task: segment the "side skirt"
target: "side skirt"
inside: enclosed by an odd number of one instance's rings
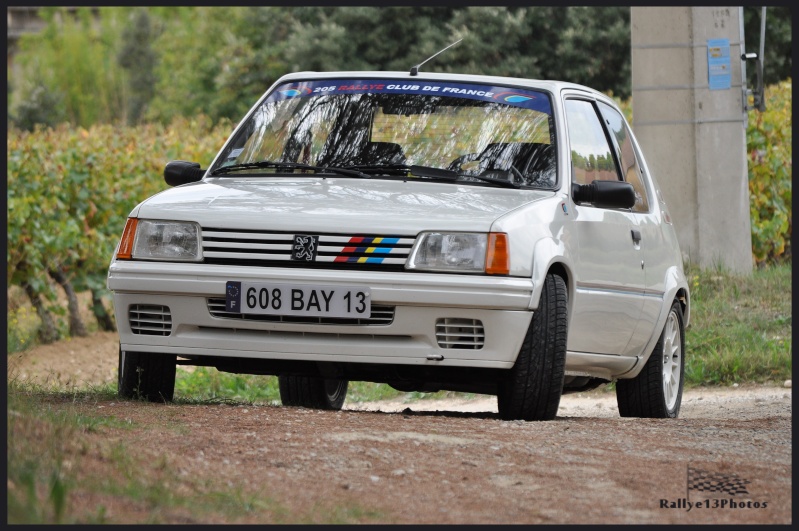
[[[567,351],[565,369],[567,376],[587,376],[601,378],[607,380],[611,380],[620,376],[628,372],[634,368],[639,361],[639,357],[634,357]]]

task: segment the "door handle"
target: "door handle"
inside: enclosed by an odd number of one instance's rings
[[[631,234],[633,242],[637,245],[640,243],[641,239],[641,234],[639,230],[631,229]]]

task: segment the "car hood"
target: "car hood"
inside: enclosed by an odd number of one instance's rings
[[[139,217],[199,222],[204,227],[296,231],[363,233],[388,233],[402,235],[414,235],[422,230],[489,231],[493,222],[505,214],[529,202],[553,196],[551,191],[524,190],[430,182],[306,177],[274,177],[238,178],[214,178],[166,190],[143,202],[132,214]]]

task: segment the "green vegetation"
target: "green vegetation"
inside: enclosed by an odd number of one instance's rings
[[[35,123],[54,125],[62,120],[86,127],[99,122],[134,123],[141,119],[168,123],[177,116],[209,115],[214,119],[238,119],[279,76],[296,70],[407,70],[458,39],[464,40],[445,55],[426,64],[425,70],[570,80],[627,98],[631,95],[630,7],[602,6],[316,7],[115,7],[68,9],[58,6],[39,10],[47,25],[45,32],[23,36],[8,79],[12,82],[9,98],[10,117],[19,127],[31,129]],[[766,34],[766,84],[775,84],[791,76],[791,8],[768,7]],[[760,29],[760,7],[744,7],[747,51],[758,50]],[[753,85],[755,68],[749,67],[749,86]]]
[[[63,337],[84,335],[93,329],[114,330],[109,294],[104,288],[107,263],[117,243],[128,212],[141,200],[166,187],[161,175],[166,161],[178,159],[209,163],[241,116],[273,81],[290,70],[374,69],[403,70],[463,36],[463,42],[446,53],[446,61],[433,61],[425,66],[431,70],[567,79],[591,85],[619,96],[626,116],[631,119],[628,79],[629,63],[629,8],[625,7],[356,7],[125,7],[68,9],[52,6],[41,10],[47,29],[22,37],[10,76],[7,151],[8,217],[7,286],[21,289],[37,315],[36,338],[31,338],[27,327],[8,325],[7,348],[13,353],[36,341],[47,343]],[[790,258],[792,227],[792,180],[791,79],[766,88],[767,113],[750,113],[748,132],[753,255],[759,265]],[[789,8],[769,8],[768,44],[783,53],[790,40]],[[91,290],[96,326],[81,322],[74,292]],[[790,62],[769,54],[768,80],[790,76]],[[758,34],[759,8],[744,9],[747,34]],[[67,296],[66,309],[56,301],[59,289]],[[18,317],[9,306],[10,321],[30,323]]]
[[[120,42],[119,36],[125,23],[119,10],[104,9],[99,20],[95,20],[88,8],[80,9],[73,16],[67,15],[61,8],[50,7],[39,10],[39,14],[47,23],[45,30],[38,34],[27,35],[19,40],[18,70],[9,73],[13,91],[12,97],[14,121],[19,127],[32,130],[35,123],[54,125],[65,119],[76,125],[87,127],[93,124],[120,120],[124,115],[126,95],[122,69],[116,63],[116,52]]]
[[[498,6],[442,7],[113,7],[68,9],[51,7],[40,10],[48,25],[42,33],[23,36],[14,63],[10,118],[21,128],[32,129],[34,123],[53,125],[64,119],[86,128],[96,123],[135,123],[141,118],[166,124],[177,116],[209,115],[213,120],[237,120],[280,75],[297,70],[407,70],[462,37],[462,43],[448,52],[445,59],[425,64],[426,70],[572,80],[628,98],[630,91],[630,7],[520,7]],[[33,112],[40,107],[48,112]]]
[[[117,419],[101,419],[51,407],[40,398],[46,395],[56,402],[69,399],[66,392],[29,385],[22,385],[12,379],[8,385],[7,461],[8,495],[7,501],[8,523],[70,523],[67,496],[75,484],[75,470],[68,456],[70,445],[64,443],[74,439],[74,433],[81,431],[96,431],[106,425],[121,425]],[[93,389],[73,393],[71,398],[77,402],[84,400],[99,400],[112,396],[115,390],[103,389]]]
[[[19,351],[35,341],[47,343],[66,336],[83,335],[90,329],[81,321],[73,292],[91,290],[98,330],[113,330],[109,295],[104,286],[108,261],[119,239],[127,214],[142,199],[166,188],[162,175],[164,166],[169,160],[182,159],[208,164],[234,127],[228,121],[213,126],[209,118],[201,117],[191,120],[177,118],[168,126],[146,124],[134,127],[93,126],[87,129],[62,126],[28,132],[10,128],[7,143],[7,192],[8,206],[7,287],[16,286],[27,297],[37,316],[36,336],[31,338],[31,315],[17,315],[18,306],[9,307],[7,346],[10,352]],[[766,89],[768,112],[750,114],[748,135],[753,254],[759,266],[790,259],[792,226],[792,183],[791,80]],[[63,290],[69,300],[66,309],[57,302],[56,289]],[[631,111],[629,101],[621,103],[626,115]]]
[[[139,201],[166,188],[163,178],[163,168],[168,161],[181,158],[208,164],[232,130],[232,125],[226,122],[213,126],[207,119],[197,118],[193,120],[177,119],[168,127],[152,124],[135,127],[114,127],[110,125],[97,125],[87,129],[62,126],[28,132],[12,129],[8,131],[7,150],[7,287],[16,286],[24,292],[41,322],[38,332],[39,341],[48,343],[66,335],[86,335],[86,326],[80,319],[75,292],[92,291],[95,315],[101,330],[114,330],[109,311],[102,300],[109,298],[105,286],[108,263],[121,234],[127,215]],[[56,316],[66,311],[56,301],[56,288],[62,289],[68,300],[68,328],[60,327]],[[9,333],[9,347],[16,347],[26,338]]]
[[[742,382],[757,383],[780,383],[792,377],[792,289],[792,268],[790,262],[757,270],[749,277],[738,276],[721,270],[701,270],[691,267],[686,271],[692,290],[691,324],[686,333],[686,382],[688,386],[711,385],[725,385]],[[176,385],[176,399],[188,402],[280,403],[277,378],[268,376],[235,375],[205,368],[198,368],[192,371],[179,370]],[[474,395],[441,391],[437,393],[402,393],[387,385],[367,382],[350,382],[347,399],[349,403],[402,398],[406,403],[422,399],[436,399],[454,396],[467,397]]]
[[[186,402],[240,402],[253,403],[280,404],[277,378],[268,376],[251,375],[224,373],[213,368],[198,367],[187,370],[179,367],[176,378],[175,399]]]
[[[113,327],[105,284],[106,269],[129,212],[140,200],[166,188],[161,174],[167,161],[181,158],[208,165],[242,114],[281,75],[291,70],[405,70],[463,36],[464,42],[447,52],[446,60],[428,62],[426,70],[563,79],[583,83],[622,97],[625,115],[631,121],[628,7],[474,7],[194,7],[112,8],[78,9],[75,17],[58,7],[44,8],[45,32],[23,36],[13,70],[9,67],[7,158],[7,290],[16,289],[28,302],[8,301],[7,352],[22,352],[38,343]],[[382,515],[360,507],[309,508],[304,514],[292,514],[266,494],[181,477],[166,453],[152,458],[108,435],[121,431],[148,429],[123,417],[91,409],[99,401],[117,400],[115,386],[85,389],[45,388],[9,379],[7,396],[7,523],[12,524],[118,524],[105,503],[117,503],[143,515],[138,523],[164,523],[174,514],[221,518],[234,523],[252,515],[272,523],[366,523],[379,521]],[[759,268],[747,278],[719,270],[687,269],[692,289],[691,327],[687,331],[687,385],[725,385],[737,382],[781,382],[792,377],[791,247],[792,225],[792,136],[790,8],[768,8],[766,113],[750,112],[747,134],[753,249]],[[277,378],[221,373],[213,369],[178,370],[176,393],[177,403],[278,403]],[[399,399],[409,401],[458,395],[454,393],[402,393],[382,384],[350,382],[348,402]],[[81,323],[73,295],[90,290],[97,324]],[[759,8],[745,8],[746,35],[759,35]],[[87,498],[101,501],[82,511],[75,501]],[[69,302],[64,309],[56,298],[61,289]],[[175,418],[169,429],[188,429]],[[748,38],[748,51],[755,49],[757,38]],[[186,491],[167,487],[188,482]]]
[[[179,367],[176,379],[175,400],[184,403],[216,403],[220,402],[239,403],[256,403],[281,405],[277,378],[272,376],[245,375],[220,372],[213,368],[198,367],[187,370]],[[406,393],[398,391],[385,384],[380,384],[369,382],[350,382],[347,395],[347,403],[367,402],[379,400],[402,399],[407,402],[423,399],[434,399],[452,396],[474,396],[442,391],[435,393]]]
[[[717,384],[730,384],[738,382],[767,382],[780,383],[791,378],[792,370],[792,266],[788,263],[756,270],[751,277],[737,276],[721,270],[700,271],[690,267],[686,273],[691,283],[692,308],[690,326],[686,333],[686,382],[690,385]]]
[[[747,144],[749,159],[750,216],[752,227],[753,254],[759,265],[791,257],[792,212],[792,81],[789,79],[766,89],[767,110],[762,113],[753,110],[749,112],[749,122],[747,132]]]
[[[107,434],[117,431],[148,429],[118,414],[92,408],[98,401],[116,401],[116,390],[113,385],[88,389],[44,388],[10,379],[8,390],[7,470],[8,474],[8,522],[12,524],[29,523],[122,523],[111,517],[106,502],[141,508],[138,523],[166,523],[173,516],[189,509],[196,519],[221,517],[234,523],[252,515],[270,522],[357,523],[380,521],[381,514],[358,507],[310,508],[305,514],[293,515],[268,495],[181,477],[169,455],[148,456]],[[691,325],[686,333],[686,385],[727,385],[738,382],[779,383],[792,377],[791,263],[785,263],[757,269],[751,276],[737,276],[721,270],[687,269],[692,291]],[[201,367],[191,370],[179,369],[176,387],[177,404],[229,403],[234,404],[274,404],[279,402],[276,377],[227,374]],[[347,400],[353,402],[400,398],[409,402],[418,399],[465,395],[454,393],[400,393],[383,384],[351,382]],[[187,429],[178,417],[168,413],[168,428],[178,432]],[[75,499],[101,500],[87,509],[78,509]],[[181,484],[190,481],[189,489],[176,490],[167,486]]]
[[[384,517],[380,512],[354,505],[328,507],[314,506],[294,515],[266,492],[247,490],[240,486],[230,487],[225,478],[206,478],[181,475],[175,454],[148,452],[130,439],[118,437],[118,430],[154,430],[144,438],[155,438],[164,425],[141,426],[97,407],[97,402],[115,400],[115,389],[103,388],[78,391],[55,390],[11,380],[8,387],[7,460],[7,524],[99,524],[132,523],[159,524],[171,522],[218,521],[237,523],[255,515],[261,523],[287,523],[348,524],[378,522]],[[166,425],[180,424],[179,420],[169,418]]]

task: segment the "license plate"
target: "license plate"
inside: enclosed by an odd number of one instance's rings
[[[226,286],[226,311],[236,313],[273,315],[341,317],[368,317],[371,313],[371,303],[370,290],[364,287],[354,286],[302,285],[278,284],[241,281],[227,281]]]

